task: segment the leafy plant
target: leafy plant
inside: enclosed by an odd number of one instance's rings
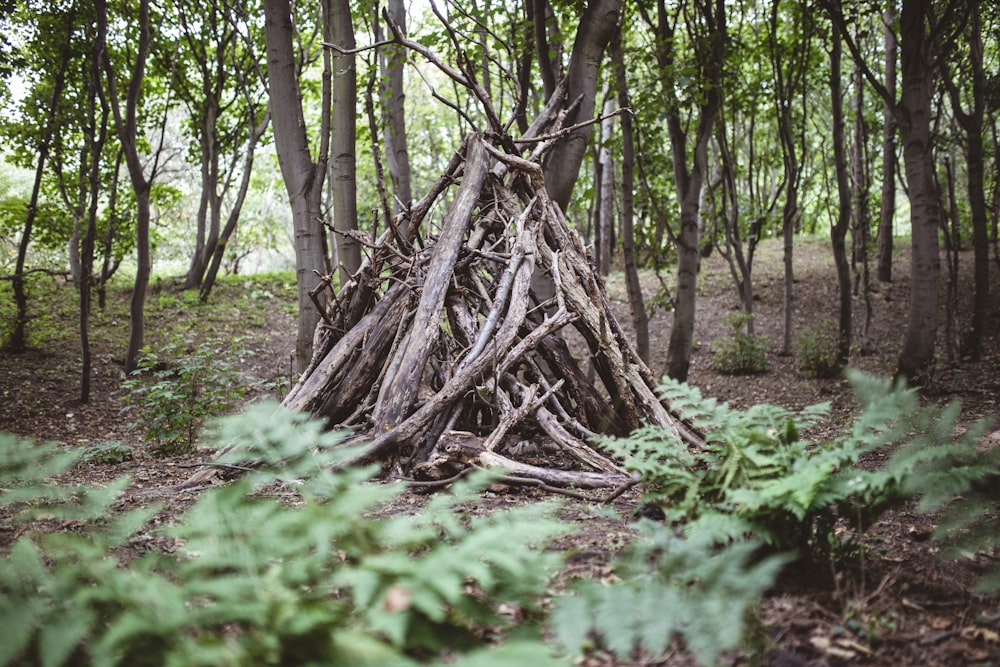
[[[957,559],[985,552],[994,552],[1000,545],[1000,447],[981,448],[978,444],[989,430],[989,422],[983,421],[973,426],[954,445],[915,449],[924,443],[903,449],[894,456],[893,464],[912,467],[912,473],[902,482],[907,492],[921,495],[918,510],[925,512],[940,511],[941,515],[932,538],[944,543],[942,558]],[[977,584],[977,591],[986,592],[1000,591],[1000,566],[995,568]],[[940,428],[954,427],[954,420],[949,413]]]
[[[661,660],[673,641],[680,640],[692,651],[700,664],[715,665],[718,652],[738,647],[743,636],[745,618],[764,591],[770,587],[787,557],[773,556],[760,560],[755,556],[760,544],[754,541],[738,541],[721,548],[711,536],[695,534],[686,539],[676,536],[673,531],[649,520],[637,524],[638,536],[617,561],[617,581],[610,585],[592,580],[578,582],[571,595],[558,598],[552,617],[553,631],[560,642],[574,655],[590,648],[601,647],[620,659],[635,660],[647,664]]]
[[[668,523],[682,524],[685,535],[708,534],[723,542],[751,533],[779,550],[797,550],[801,557],[827,557],[841,545],[833,528],[843,518],[858,538],[878,517],[912,497],[917,490],[903,483],[913,472],[954,452],[952,432],[959,406],[941,410],[934,407],[920,408],[915,391],[852,371],[847,373],[863,409],[856,421],[839,436],[827,442],[813,444],[798,435],[827,415],[826,404],[793,411],[769,405],[757,405],[740,412],[701,396],[696,388],[667,380],[662,389],[664,396],[706,434],[706,447],[693,451],[674,434],[653,428],[643,429],[626,439],[605,441],[606,448],[623,457],[626,467],[641,474],[650,502],[663,503]],[[889,450],[902,447],[882,470],[864,470],[854,465],[868,452]],[[967,466],[950,470],[957,479],[972,480],[981,478],[981,471]],[[974,446],[976,436],[970,432],[958,439],[965,447]]]
[[[126,512],[113,519],[111,507],[127,479],[104,491],[81,512],[81,494],[46,481],[71,466],[75,455],[50,446],[44,449],[8,436],[0,439],[3,487],[16,486],[0,495],[0,505],[18,504],[46,516],[74,515],[79,522],[75,531],[20,537],[0,565],[0,664],[193,665],[414,665],[418,659],[467,654],[457,665],[550,664],[552,651],[530,631],[495,649],[488,644],[511,627],[511,617],[525,619],[529,629],[558,555],[540,549],[567,527],[553,517],[553,504],[530,505],[485,516],[468,516],[464,503],[490,480],[482,474],[431,500],[423,513],[378,519],[376,510],[401,492],[397,486],[366,483],[373,470],[331,471],[341,452],[332,436],[271,403],[227,420],[217,432],[248,441],[263,434],[254,452],[266,465],[234,483],[206,492],[178,523],[160,535],[175,539],[176,555],[152,550],[123,563],[115,549],[141,530],[156,508]],[[273,468],[281,459],[287,486],[298,493],[294,503],[256,492],[266,480],[274,484]],[[271,451],[268,439],[281,437],[281,449]],[[307,471],[309,478],[292,478]]]
[[[144,429],[148,441],[162,452],[185,452],[192,448],[206,419],[227,413],[245,394],[246,389],[240,382],[240,372],[236,360],[241,352],[238,338],[226,346],[217,340],[198,343],[182,335],[177,335],[157,352],[149,347],[144,349],[136,370],[124,384],[126,407],[136,418],[131,426]]]
[[[796,355],[799,369],[817,378],[831,378],[839,376],[843,369],[838,350],[838,332],[829,322],[822,322],[805,328],[796,335]]]
[[[106,464],[117,464],[134,459],[134,450],[132,446],[125,444],[120,441],[110,441],[97,444],[84,449],[81,456],[82,460],[92,462]]]
[[[765,373],[771,370],[766,356],[769,345],[767,338],[744,330],[753,317],[751,313],[741,310],[726,316],[722,322],[732,329],[730,336],[717,338],[712,344],[712,363],[720,371],[727,374],[738,375]]]

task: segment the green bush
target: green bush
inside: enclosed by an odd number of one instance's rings
[[[819,422],[828,412],[825,404],[794,411],[761,403],[742,412],[702,397],[696,388],[667,380],[661,390],[672,405],[706,433],[706,447],[694,450],[673,433],[659,428],[641,429],[627,439],[606,439],[603,446],[623,458],[627,468],[641,474],[649,502],[663,504],[668,524],[681,526],[685,535],[708,534],[723,542],[751,533],[777,550],[794,550],[804,558],[829,558],[842,546],[833,528],[840,519],[853,530],[846,537],[856,539],[885,512],[912,498],[920,489],[905,483],[914,473],[962,449],[974,448],[979,429],[970,430],[953,442],[952,429],[958,414],[958,406],[920,408],[916,391],[852,371],[848,375],[863,410],[842,434],[828,442],[814,443],[801,439],[799,432]],[[865,470],[854,466],[864,453],[896,451],[882,470]],[[953,480],[979,480],[983,472],[972,465],[949,468]]]
[[[110,464],[122,463],[134,459],[134,451],[132,447],[119,441],[110,441],[90,446],[83,450],[81,458],[85,461],[97,463]]]
[[[838,349],[839,334],[836,327],[827,322],[822,322],[805,328],[797,334],[795,341],[796,355],[799,369],[816,378],[833,378],[839,376],[843,369]]]
[[[137,368],[124,384],[126,407],[135,417],[132,427],[144,430],[147,440],[162,452],[186,452],[193,448],[206,419],[227,413],[245,396],[246,388],[241,383],[240,371],[236,361],[242,352],[239,338],[226,345],[217,340],[199,343],[182,335],[177,335],[157,352],[148,347],[144,349]]]
[[[21,517],[71,517],[78,522],[74,531],[21,536],[0,563],[0,665],[403,665],[466,654],[463,665],[551,664],[551,649],[539,640],[539,602],[560,556],[541,548],[568,528],[554,517],[555,504],[533,504],[484,516],[469,516],[464,507],[490,479],[482,475],[458,485],[453,493],[436,495],[421,513],[377,519],[377,509],[400,493],[401,486],[366,483],[373,470],[330,471],[336,460],[336,439],[273,404],[258,406],[225,424],[221,432],[246,442],[263,433],[254,453],[268,461],[286,460],[289,477],[309,469],[311,477],[289,480],[299,497],[292,504],[253,491],[275,478],[267,465],[230,485],[207,491],[177,524],[159,534],[174,539],[176,554],[152,550],[126,563],[117,558],[118,548],[143,531],[156,508],[114,514],[111,510],[127,479],[97,490],[66,489],[49,481],[73,464],[74,453],[0,436],[0,502]],[[517,620],[527,628],[496,649],[491,646]],[[269,451],[267,438],[281,436],[281,450]]]
[[[765,337],[745,331],[745,327],[753,318],[752,314],[742,310],[726,316],[722,322],[733,330],[729,336],[716,339],[712,346],[712,365],[721,372],[733,375],[743,375],[765,373],[771,370],[766,355],[770,343]]]

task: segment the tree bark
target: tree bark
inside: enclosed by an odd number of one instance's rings
[[[138,146],[138,113],[146,67],[152,43],[152,32],[149,0],[141,0],[138,14],[140,35],[126,92],[124,114],[121,108],[116,74],[107,52],[107,0],[96,0],[100,44],[104,55],[103,64],[108,84],[108,95],[124,157],[136,199],[136,274],[130,301],[130,333],[125,359],[126,374],[136,369],[144,341],[145,325],[145,300],[151,269],[150,226],[151,191],[157,168],[156,159],[147,178]]]
[[[604,52],[616,28],[621,8],[621,0],[592,0],[584,10],[581,17],[567,71],[567,104],[574,104],[579,97],[579,105],[566,118],[566,124],[570,125],[591,119],[595,113],[597,88],[599,71]],[[550,196],[566,212],[568,208],[574,186],[587,149],[589,139],[594,130],[592,123],[572,131],[547,157],[545,168],[545,180]]]
[[[296,344],[296,362],[300,373],[306,368],[312,356],[313,338],[320,316],[309,293],[317,281],[314,272],[324,272],[324,259],[320,203],[326,157],[321,154],[319,162],[314,163],[310,153],[298,81],[298,70],[294,52],[294,34],[289,0],[265,0],[264,5],[270,101],[276,149],[292,212],[296,261],[298,308]]]
[[[621,165],[621,223],[623,266],[629,302],[636,334],[636,351],[642,361],[648,365],[650,361],[650,343],[648,318],[638,273],[634,228],[634,175],[635,153],[633,133],[633,121],[621,40],[621,31],[619,30],[612,42],[611,54],[614,64],[619,107],[630,110],[621,115],[622,144]]]
[[[900,105],[905,121],[901,125],[905,169],[908,183],[911,212],[911,265],[910,304],[906,335],[898,361],[897,373],[918,384],[923,384],[934,358],[940,283],[940,262],[938,232],[941,226],[941,215],[934,175],[931,129],[931,106],[933,95],[932,45],[928,33],[928,20],[933,8],[932,0],[910,0],[902,6],[900,30],[902,85]]]
[[[846,144],[846,135],[843,104],[842,67],[842,37],[834,30],[830,57],[831,71],[830,78],[832,129],[835,174],[838,194],[837,219],[831,230],[831,242],[837,277],[839,299],[838,318],[838,358],[841,366],[846,366],[849,361],[852,336],[852,299],[850,269],[846,247],[846,237],[851,221],[851,201]]]
[[[412,182],[406,126],[404,76],[404,65],[406,61],[406,50],[400,46],[390,46],[379,52],[385,84],[383,88],[383,102],[386,112],[386,120],[384,134],[386,152],[395,200],[395,210],[397,214],[410,206],[412,199]],[[389,0],[387,6],[389,17],[400,29],[406,35],[406,8],[403,0]],[[347,1],[343,0],[343,5],[348,6]]]
[[[66,38],[60,63],[54,79],[43,135],[38,143],[38,156],[34,178],[23,229],[18,245],[18,250],[12,282],[16,312],[12,329],[6,345],[14,352],[26,351],[27,297],[24,287],[25,265],[39,203],[42,180],[55,129],[55,119],[64,88],[66,74],[71,56],[70,43],[74,29],[73,23],[70,19],[67,23]]]
[[[896,181],[896,144],[895,140],[896,124],[890,102],[883,100],[882,155],[882,181],[877,268],[878,281],[892,282],[893,245]],[[896,95],[896,61],[898,53],[896,38],[893,28],[897,15],[895,8],[891,6],[884,14],[885,84],[888,95],[894,100]]]
[[[334,224],[341,285],[345,284],[361,265],[361,248],[358,239],[350,233],[358,229],[356,166],[356,147],[357,125],[356,119],[357,85],[356,59],[354,54],[333,53],[332,57],[333,63],[333,91],[332,116],[330,120],[333,161],[330,177],[332,183]],[[350,5],[347,0],[328,0],[326,17],[329,24],[329,35],[333,42],[348,49],[354,49],[355,41]]]
[[[696,297],[696,278],[700,261],[699,234],[701,191],[708,165],[708,145],[716,118],[722,106],[722,80],[725,57],[726,26],[725,5],[722,0],[696,2],[698,26],[689,26],[692,31],[699,31],[697,57],[704,93],[697,112],[698,122],[690,158],[687,147],[688,138],[682,124],[679,103],[675,98],[667,103],[667,124],[673,156],[674,179],[680,205],[680,230],[676,238],[678,257],[677,280],[674,298],[674,318],[668,350],[667,369],[669,376],[680,381],[687,381],[694,332]],[[665,72],[675,63],[673,32],[676,25],[670,25],[665,3],[661,0],[658,3],[660,64]],[[669,95],[676,94],[667,86]]]

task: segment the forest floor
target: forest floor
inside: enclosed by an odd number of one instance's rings
[[[995,553],[956,561],[941,561],[931,537],[935,519],[906,509],[881,519],[866,535],[867,550],[859,561],[839,562],[819,572],[794,569],[784,573],[760,605],[757,642],[766,646],[767,664],[789,667],[797,665],[1000,665],[1000,596],[974,593],[975,582],[998,563]],[[133,482],[119,506],[128,509],[156,501],[165,505],[154,521],[164,524],[193,504],[198,492],[176,490],[205,452],[165,455],[149,451],[124,408],[122,358],[128,334],[128,290],[111,291],[107,311],[93,317],[94,368],[91,401],[78,402],[80,365],[75,295],[71,285],[58,287],[44,277],[31,304],[34,349],[23,354],[0,353],[0,431],[85,449],[117,441],[133,448],[135,458],[119,463],[83,462],[72,471],[73,481],[98,485],[127,473]],[[829,401],[831,433],[849,422],[858,409],[845,379],[816,380],[797,369],[795,357],[780,356],[783,316],[781,246],[770,240],[759,247],[754,274],[756,331],[770,339],[770,373],[736,377],[715,372],[711,363],[712,341],[729,333],[722,319],[738,305],[727,265],[717,254],[705,260],[700,274],[695,346],[689,378],[703,393],[742,408],[762,402],[792,408]],[[293,365],[294,287],[291,276],[261,278],[230,277],[219,284],[209,305],[195,305],[170,280],[154,281],[148,297],[147,343],[155,349],[180,332],[199,338],[239,339],[244,376],[257,384],[252,394],[279,398],[288,389]],[[940,358],[924,402],[962,401],[962,425],[987,417],[995,422],[984,445],[1000,447],[1000,271],[991,263],[993,296],[981,361],[948,363],[944,318],[938,332]],[[614,501],[620,521],[588,511],[602,496],[595,491],[593,504],[570,499],[561,515],[581,529],[558,544],[571,552],[565,576],[606,576],[612,555],[630,535],[629,520],[642,498],[635,489]],[[871,297],[870,354],[853,354],[851,366],[880,375],[891,375],[906,324],[909,274],[908,248],[898,248],[892,284],[878,285]],[[837,320],[837,287],[827,242],[807,239],[796,242],[794,329]],[[650,325],[653,372],[663,373],[672,316],[661,307],[654,310]],[[477,510],[482,512],[542,497],[541,490],[500,488],[484,492]],[[608,294],[626,330],[631,327],[622,275],[614,274],[607,280]],[[971,253],[961,253],[959,312],[968,313],[972,296]],[[23,529],[0,520],[0,550],[6,550]],[[680,650],[659,665],[693,665],[691,657]],[[651,303],[659,281],[650,273],[644,275],[647,303]],[[855,298],[855,332],[864,320],[864,299]],[[747,653],[731,653],[724,664],[750,664]],[[584,664],[612,664],[598,656]]]

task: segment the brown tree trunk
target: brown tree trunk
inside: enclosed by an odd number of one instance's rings
[[[579,97],[579,103],[566,119],[568,125],[590,120],[595,114],[597,88],[599,71],[604,52],[616,28],[621,8],[621,0],[592,0],[584,10],[578,28],[566,75],[567,81],[566,98],[567,104],[575,104]],[[547,157],[545,168],[546,185],[553,200],[566,212],[586,152],[589,139],[594,129],[590,123],[571,132]]]
[[[933,361],[936,338],[940,280],[940,262],[938,232],[941,226],[939,199],[935,183],[931,131],[931,104],[933,96],[932,45],[928,33],[928,21],[934,5],[930,0],[908,0],[902,7],[900,29],[902,84],[900,108],[905,121],[901,125],[903,152],[911,212],[911,266],[910,303],[907,330],[898,361],[897,374],[919,384],[925,381]]]
[[[686,381],[689,369],[695,322],[696,278],[700,261],[699,233],[701,191],[708,164],[708,145],[716,118],[722,106],[722,80],[725,58],[726,26],[725,3],[721,0],[696,2],[696,25],[689,26],[689,30],[698,31],[699,46],[696,55],[703,79],[704,95],[699,107],[697,127],[690,156],[687,149],[688,139],[681,121],[681,110],[676,99],[667,103],[667,126],[673,154],[674,179],[680,205],[680,230],[676,237],[678,256],[677,280],[674,298],[674,318],[668,350],[667,373],[674,379]],[[677,24],[670,25],[665,3],[658,2],[660,63],[665,72],[674,62],[673,31]]]
[[[890,102],[883,100],[882,153],[882,183],[877,268],[878,281],[892,282],[892,262],[896,182],[896,145],[895,141],[896,123]],[[893,25],[898,14],[893,6],[884,13],[885,85],[887,92],[891,99],[896,99],[896,60],[898,51]]]
[[[296,362],[300,372],[306,368],[313,354],[313,338],[320,316],[309,293],[318,280],[313,272],[323,272],[325,263],[323,248],[320,203],[326,156],[315,164],[311,158],[298,82],[298,70],[294,52],[294,35],[289,0],[265,0],[264,5],[269,87],[273,128],[279,161],[291,208],[294,227],[298,300],[298,325],[296,339]]]
[[[333,75],[333,95],[331,127],[332,168],[330,174],[333,195],[332,199],[340,284],[345,284],[361,265],[361,243],[350,233],[358,230],[356,167],[356,147],[357,125],[356,119],[357,89],[356,57],[352,54],[334,53],[332,57]],[[347,0],[328,0],[327,13],[328,33],[333,42],[347,49],[354,49],[355,41],[350,4]],[[393,137],[393,143],[387,143],[392,166],[394,153],[400,153],[405,165],[405,203],[409,203],[409,170],[404,131],[401,137]],[[402,99],[392,101],[402,115]],[[396,111],[395,106],[390,106],[390,124],[392,115]],[[390,72],[390,86],[395,81]],[[400,178],[394,174],[393,181]],[[397,193],[402,192],[397,186]]]
[[[383,88],[383,101],[386,111],[386,120],[384,136],[388,165],[393,187],[397,213],[408,208],[412,200],[411,170],[405,120],[405,95],[403,81],[403,69],[406,53],[402,46],[391,46],[379,52],[385,84]],[[390,18],[406,35],[406,8],[403,0],[389,0],[387,6]],[[349,3],[345,0],[339,0],[343,4],[349,18]]]
[[[644,302],[641,284],[639,279],[634,230],[634,199],[633,195],[635,154],[633,135],[633,119],[630,111],[621,115],[622,144],[621,165],[621,224],[623,267],[626,285],[636,336],[636,351],[642,361],[648,365],[650,361],[649,319]],[[619,106],[624,109],[632,109],[628,90],[620,30],[612,42],[611,49],[612,59],[614,63]]]
[[[837,219],[831,230],[831,241],[834,261],[836,269],[839,298],[838,319],[838,357],[841,365],[845,366],[849,361],[852,332],[852,299],[850,269],[846,246],[846,237],[851,221],[851,201],[846,144],[846,135],[843,104],[842,67],[842,37],[835,31],[832,37],[830,86],[831,96],[832,136],[834,155],[834,165],[838,196]]]

